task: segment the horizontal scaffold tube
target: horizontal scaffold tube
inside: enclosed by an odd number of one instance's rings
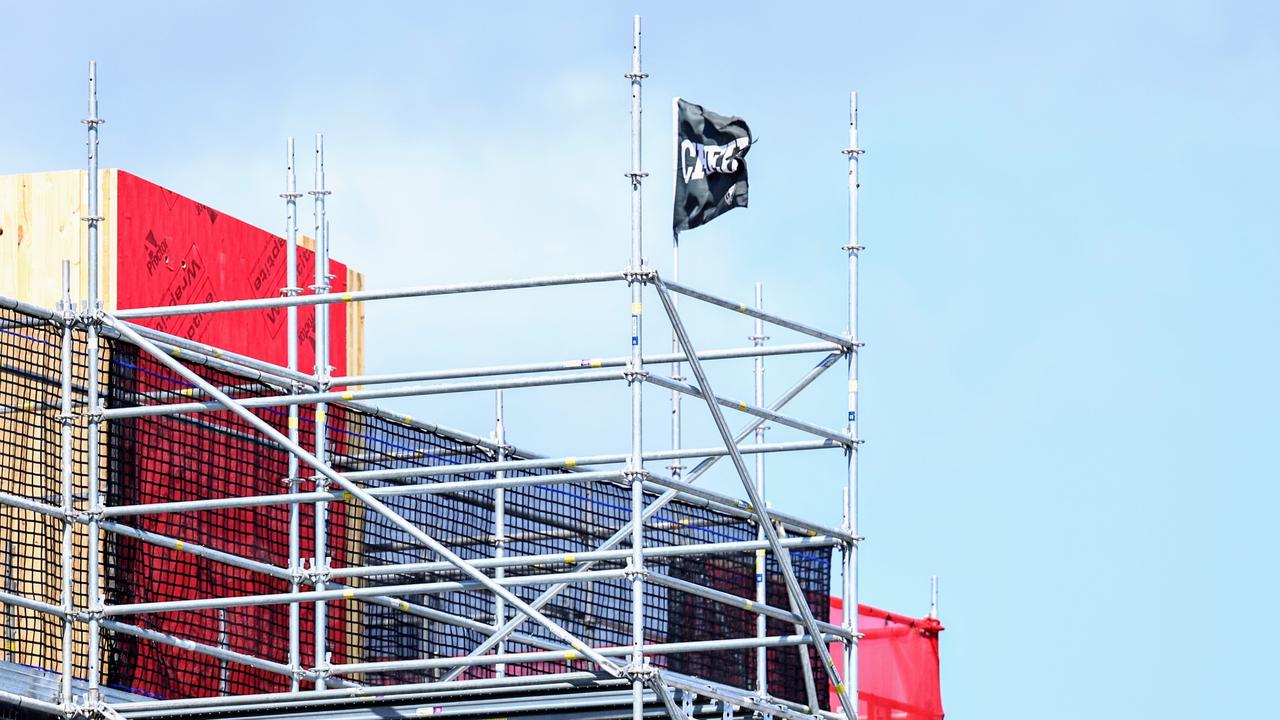
[[[584,467],[594,465],[622,464],[628,461],[629,455],[622,453],[613,453],[587,456],[569,456],[541,458],[378,470],[354,471],[347,473],[348,478],[368,481],[431,477],[446,475],[539,469]],[[740,453],[747,454],[796,451],[843,447],[832,440],[817,440],[740,446]],[[698,458],[726,455],[728,451],[722,446],[653,451],[642,454],[645,461]],[[398,456],[393,459],[413,459],[408,456]]]
[[[437,370],[364,375],[335,376],[331,381],[334,386],[380,384],[497,375],[548,372],[573,368],[597,368],[624,367],[630,362],[628,357],[619,356],[606,358],[586,358],[570,360]],[[702,360],[713,360],[839,351],[844,351],[841,346],[826,342],[723,349],[700,351],[697,356]],[[686,360],[683,352],[643,356],[642,364],[664,364]]]
[[[345,499],[347,494],[343,491],[308,492],[184,501],[113,506],[104,508],[103,517],[114,517],[175,512],[187,512],[240,507],[257,507],[293,504],[307,504]],[[429,494],[449,494],[479,491],[503,487],[597,482],[622,479],[625,475],[624,471],[600,471],[497,479],[472,480],[386,487],[368,488],[366,492],[375,497],[384,497]]]
[[[49,504],[15,495],[0,493],[0,504],[50,516],[64,520],[68,515],[63,509]]]
[[[581,653],[571,649],[560,651],[543,651],[456,657],[430,658],[415,660],[371,662],[330,665],[332,674],[377,673],[471,665],[512,664],[581,659]],[[775,648],[809,644],[814,643],[809,635],[794,635],[774,636],[647,644],[642,647],[646,656],[738,650],[759,647]],[[597,653],[607,657],[628,656],[634,649],[634,645],[593,648]],[[835,635],[823,634],[821,641],[832,642],[839,640]]]
[[[749,599],[657,573],[652,573],[647,576],[647,581],[678,591],[694,595],[722,604],[791,623],[801,622],[798,614],[772,606],[757,603]],[[818,621],[817,626],[821,631],[847,639],[853,639],[853,633],[830,623]]]
[[[216,346],[198,342],[132,323],[126,323],[131,329],[155,343],[168,354],[185,362],[228,372],[235,375],[285,389],[296,383],[304,387],[316,387],[315,378],[259,359],[225,350]],[[128,339],[117,330],[105,325],[102,330],[103,336],[117,338],[127,343]]]
[[[802,421],[740,401],[733,400],[720,396],[715,396],[716,404],[736,410],[805,432],[832,440],[844,446],[853,446],[856,442],[843,433]],[[702,398],[703,394],[701,389],[694,385],[678,382],[666,377],[651,374],[646,377],[647,382],[692,396]]]
[[[664,278],[661,282],[671,291],[737,312],[769,323],[836,344],[849,350],[857,350],[858,344],[847,338],[780,317],[737,302],[731,301],[696,290],[688,286]]]
[[[100,627],[119,633],[141,638],[200,654],[287,676],[292,672],[288,665],[201,643],[149,629],[111,620],[104,620],[100,621]],[[306,673],[308,677],[315,673]]]
[[[367,390],[338,391],[246,398],[238,398],[237,403],[246,408],[278,407],[347,401],[445,394],[515,388],[521,388],[590,383],[625,379],[624,372],[600,370],[569,373],[536,377],[435,384]],[[225,407],[218,401],[210,401],[110,408],[103,411],[103,417],[108,420],[147,416],[224,411]]]
[[[340,293],[289,296],[257,299],[250,299],[118,310],[113,315],[120,319],[128,319],[251,310],[357,302],[377,300],[421,297],[515,289],[585,284],[622,280],[625,276],[620,272],[554,276],[446,285],[422,286],[396,289],[355,291]]]
[[[497,678],[483,678],[446,682],[414,683],[387,686],[348,688],[333,688],[306,692],[305,697],[310,700],[327,700],[359,698],[374,695],[380,697],[434,691],[444,692],[461,690],[521,687],[544,687],[568,683],[565,690],[580,683],[590,683],[601,680],[595,673],[586,671],[530,676],[516,676]],[[184,698],[164,700],[144,700],[129,702],[113,703],[113,709],[130,717],[140,717],[153,713],[168,713],[180,709],[202,709],[239,706],[299,699],[298,692],[281,692],[219,697]],[[612,683],[625,681],[606,678]]]
[[[65,617],[67,613],[60,607],[41,601],[28,598],[24,596],[2,591],[0,591],[0,604],[8,604],[59,617]]]
[[[292,576],[287,569],[195,544],[185,542],[179,539],[127,526],[111,521],[105,521],[99,526],[105,531],[132,537],[149,544],[202,557],[236,567],[258,572],[282,580],[290,580]],[[365,601],[412,615],[484,633],[493,633],[497,627],[393,597],[373,597]],[[536,647],[557,648],[557,644],[522,634],[514,634],[513,639]],[[323,585],[330,589],[347,587],[344,583],[328,582]],[[442,570],[457,570],[454,566],[441,562]]]
[[[316,601],[362,599],[395,595],[411,595],[484,590],[485,586],[478,581],[467,580],[412,584],[379,586],[245,596],[108,605],[103,610],[105,616],[118,616],[179,611],[284,604]],[[548,574],[507,577],[493,582],[504,587],[512,586],[547,584],[571,579],[581,582],[592,582],[626,577],[627,570],[611,570]]]
[[[476,568],[544,566],[557,564],[570,565],[588,562],[626,560],[631,556],[631,549],[506,556],[499,558],[483,558],[471,561]],[[644,559],[742,553],[767,548],[766,541],[747,541],[666,546],[647,546],[642,549]],[[445,572],[453,569],[446,562],[425,562],[342,568],[331,571],[331,578],[370,577],[409,574]],[[835,546],[839,541],[829,535],[803,538],[790,538],[783,542],[785,548],[818,548]]]

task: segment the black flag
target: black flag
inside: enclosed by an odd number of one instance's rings
[[[706,110],[702,107],[677,98],[676,103],[677,142],[673,230],[676,234],[704,224],[736,207],[746,207],[748,199],[747,171],[744,157],[751,147],[752,138],[748,126],[741,118],[724,116]]]

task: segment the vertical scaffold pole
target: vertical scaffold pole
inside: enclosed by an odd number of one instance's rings
[[[675,390],[671,390],[671,446],[674,451],[682,448],[681,407],[683,394]],[[679,141],[678,136],[678,97],[672,97],[672,145],[673,171],[678,172]],[[679,234],[673,231],[672,240],[672,280],[678,282],[680,277],[679,246]],[[671,476],[677,480],[681,479],[684,466],[675,458],[669,468]],[[684,380],[681,374],[681,363],[677,361],[671,364],[671,378],[679,382]],[[672,335],[672,353],[679,353],[680,349],[678,338],[673,330]],[[678,298],[673,296],[672,300],[678,308]],[[673,196],[675,191],[675,185],[673,181]]]
[[[934,620],[938,619],[938,575],[931,575],[931,593],[929,617]]]
[[[766,571],[766,551],[762,548],[756,551],[755,574],[755,592],[756,602],[761,605],[767,604]],[[762,645],[756,648],[756,688],[761,697],[768,696],[768,669],[766,648]],[[754,358],[754,401],[757,406],[764,406],[763,359],[760,355]],[[755,457],[755,477],[757,491],[761,497],[765,498],[765,453],[757,453]],[[763,321],[757,317],[754,321],[753,334],[750,339],[755,347],[762,347],[766,338],[763,334]],[[765,615],[759,613],[756,617],[756,638],[763,640],[767,634],[767,620]],[[763,311],[762,282],[755,282],[755,308]],[[755,430],[755,442],[763,445],[766,427],[761,423]],[[762,542],[766,539],[763,528],[757,532],[757,539]],[[807,649],[802,647],[801,652],[808,653]]]
[[[858,342],[858,261],[861,248],[858,243],[858,180],[859,158],[863,151],[858,147],[857,128],[857,92],[850,92],[849,145],[844,152],[848,159],[848,243],[844,247],[848,257],[848,331],[850,341]],[[858,613],[857,539],[858,535],[858,452],[856,444],[847,451],[846,530],[856,539],[844,548],[844,592],[843,603],[845,627],[856,634]],[[848,354],[847,431],[850,437],[856,440],[858,435],[858,350],[855,346]],[[851,701],[856,704],[858,695],[858,642],[856,637],[845,644],[844,675]]]
[[[631,352],[628,378],[631,391],[631,427],[632,433],[631,454],[627,467],[630,474],[633,525],[631,538],[632,634],[633,648],[631,662],[633,701],[633,720],[642,720],[644,711],[644,682],[641,674],[644,667],[644,609],[643,524],[640,520],[644,511],[642,441],[642,307],[644,278],[642,274],[643,259],[642,244],[642,184],[641,133],[642,117],[641,84],[646,75],[641,70],[641,18],[637,14],[633,19],[632,70],[626,74],[631,86],[631,170],[627,174],[631,182],[631,254],[628,277],[631,294]]]
[[[83,219],[88,223],[87,252],[87,395],[88,418],[87,437],[87,501],[88,505],[87,570],[89,616],[87,646],[88,655],[87,702],[94,705],[98,702],[100,677],[99,620],[104,603],[99,586],[99,570],[100,554],[99,521],[101,506],[99,482],[100,459],[99,436],[101,417],[99,378],[99,326],[102,309],[99,284],[99,232],[101,220],[99,202],[99,167],[98,144],[99,127],[104,121],[98,117],[96,82],[96,62],[90,61],[89,68],[88,117],[83,121],[87,126],[87,193],[88,215]]]
[[[326,197],[329,193],[325,183],[324,136],[318,133],[315,139],[315,189],[311,191],[314,199],[314,284],[310,287],[315,294],[329,293],[328,223],[326,217]],[[315,305],[314,315],[315,337],[315,374],[318,388],[321,392],[328,388],[330,375],[329,358],[329,305]],[[314,634],[315,647],[314,658],[315,666],[323,670],[316,677],[315,686],[318,691],[326,688],[323,669],[328,667],[327,634],[327,607],[324,601],[315,602]],[[327,519],[328,502],[320,502],[315,505],[315,570],[322,579],[327,576],[329,562],[327,546],[328,523]],[[317,403],[315,409],[315,456],[323,463],[327,463],[327,403]],[[326,477],[317,473],[315,480],[317,492],[327,490],[330,483]],[[315,583],[320,590],[326,586],[324,580]]]
[[[62,263],[62,295],[60,307],[62,321],[60,434],[61,446],[60,472],[61,476],[61,508],[65,515],[63,525],[61,568],[62,577],[61,600],[63,609],[70,612],[74,605],[73,576],[74,494],[73,443],[74,431],[74,419],[72,397],[72,380],[73,326],[74,310],[71,293],[70,263],[64,259]],[[61,658],[61,703],[64,709],[70,709],[73,704],[74,651],[73,646],[74,619],[69,615],[63,618]]]
[[[299,295],[297,256],[297,200],[302,194],[297,192],[294,137],[287,139],[286,174],[286,189],[280,196],[285,199],[286,211],[286,287],[281,289],[281,295],[289,297]],[[300,627],[300,604],[291,602],[289,610],[288,662],[293,673],[290,686],[292,691],[298,691],[301,670]],[[300,550],[300,505],[291,504],[289,519],[289,568],[294,578],[290,583],[290,592],[298,592],[297,574],[301,567]],[[298,306],[288,306],[287,311],[287,366],[292,371],[297,371],[299,362],[298,319]],[[287,486],[291,494],[299,491],[299,462],[296,456],[289,452]],[[299,407],[291,404],[288,410],[288,436],[291,442],[297,443],[299,439]],[[295,393],[300,389],[295,381],[291,390]]]
[[[494,490],[494,506],[495,528],[494,536],[495,558],[500,559],[506,556],[505,488],[499,487]],[[497,446],[497,462],[506,461],[506,452],[503,391],[498,389],[495,393],[495,418],[494,441]],[[495,615],[494,624],[500,628],[507,622],[507,611],[505,599],[495,594]],[[495,666],[496,677],[504,677],[506,673],[506,663],[500,663]],[[505,576],[505,569],[499,565],[494,572],[495,580],[501,582]],[[505,640],[498,644],[497,653],[503,656],[506,652],[506,644]],[[505,470],[498,470],[494,476],[500,480],[506,477]]]

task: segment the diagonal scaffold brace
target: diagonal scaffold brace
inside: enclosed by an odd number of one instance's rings
[[[651,502],[644,510],[640,518],[632,518],[610,537],[596,547],[598,552],[608,550],[631,536],[633,523],[646,522],[682,493],[673,487]],[[841,353],[832,353],[825,357],[769,406],[768,410],[777,411],[783,408],[843,356]],[[495,633],[483,641],[466,656],[470,658],[487,653],[519,628],[529,618],[517,613]],[[703,460],[679,481],[683,485],[692,485],[726,455],[716,455]],[[530,603],[535,608],[543,607],[569,586],[570,582],[561,582],[550,587]],[[743,441],[758,427],[765,422],[765,418],[757,418],[736,434],[734,443]],[[444,676],[441,681],[451,681],[465,671],[466,666],[458,666]],[[596,563],[587,562],[579,566],[579,570],[588,570]]]
[[[367,507],[383,516],[440,557],[477,582],[487,590],[504,599],[510,606],[538,623],[612,676],[619,677],[624,674],[620,666],[602,655],[557,623],[496,582],[362,488],[334,470],[226,394],[112,315],[103,313],[104,322],[118,331],[123,337],[202,390],[240,418],[363,503]]]
[[[763,501],[749,473],[722,411],[668,289],[657,272],[653,272],[649,280],[656,290],[687,359],[703,398],[749,498],[758,523],[782,571],[784,581],[805,629],[810,636],[826,671],[841,701],[842,708],[847,720],[857,720],[855,705],[851,703],[848,692],[830,654],[807,601],[794,573],[789,554],[781,544],[778,534],[768,515]]]

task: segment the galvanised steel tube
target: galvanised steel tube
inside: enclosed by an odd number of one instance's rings
[[[848,159],[848,243],[844,248],[848,261],[848,330],[850,342],[854,344],[854,350],[848,355],[847,432],[852,439],[858,437],[858,303],[858,267],[860,247],[858,240],[858,220],[859,158],[863,151],[859,148],[857,133],[857,93],[850,92],[849,145],[845,152]],[[846,547],[844,554],[844,622],[853,632],[857,633],[858,581],[858,452],[856,446],[851,446],[847,453],[847,479],[845,516],[847,532],[854,538]],[[849,695],[841,695],[842,700],[847,706],[849,697],[856,701],[858,690],[858,645],[856,637],[845,645],[844,669],[849,681]]]
[[[356,291],[326,295],[305,295],[292,298],[274,298],[252,299],[120,310],[115,314],[118,319],[129,319],[279,308],[283,307],[321,305],[391,299],[423,297],[467,293],[609,282],[625,279],[623,273],[613,272],[529,278],[446,285],[424,286],[397,289]]]
[[[846,338],[800,323],[788,320],[773,314],[750,308],[743,304],[723,299],[694,289],[674,281],[664,281],[669,290],[738,312],[745,315],[752,317],[826,341],[850,350],[857,346]]]
[[[844,434],[760,408],[742,401],[736,401],[720,396],[713,396],[712,400],[717,405],[730,408],[828,439],[846,446],[852,443]],[[696,386],[677,382],[661,376],[649,375],[645,381],[696,397],[702,397],[702,390]]]
[[[574,565],[580,563],[628,559],[631,550],[617,550],[593,551],[577,553],[560,553],[483,558],[471,561],[476,568],[492,568],[541,566],[557,564]],[[643,549],[644,558],[695,556],[749,552],[768,546],[766,541],[741,541],[722,543],[708,543],[668,546],[648,546]],[[431,573],[449,570],[453,567],[443,562],[425,562],[388,565],[367,566],[335,569],[331,574],[332,578],[389,576],[404,574]],[[827,536],[788,538],[783,541],[784,547],[830,547],[840,544],[838,539]]]
[[[232,566],[262,573],[274,578],[292,581],[293,575],[286,569],[195,544],[187,543],[178,539],[134,528],[106,520],[101,526],[104,531],[133,537],[150,544],[206,558]],[[492,632],[496,627],[391,597],[364,598],[368,602],[380,605],[425,618],[482,632]],[[555,648],[559,646],[530,636],[516,635],[512,637],[520,642],[538,647]],[[454,569],[448,563],[439,563],[439,570]],[[341,583],[328,583],[330,587],[342,588],[347,586]],[[291,583],[291,592],[297,592],[296,586]]]
[[[100,547],[97,517],[101,509],[99,472],[101,404],[99,394],[99,331],[102,309],[99,284],[99,226],[101,221],[99,203],[98,128],[104,121],[97,115],[96,62],[89,61],[89,98],[88,117],[83,121],[88,127],[87,190],[88,216],[83,219],[88,223],[87,250],[88,294],[85,311],[87,315],[87,401],[88,405],[87,454],[87,470],[89,522],[87,544],[88,609],[90,613],[87,644],[88,702],[98,701],[101,664],[98,612],[103,604],[99,580]]]
[[[755,553],[755,603],[767,604],[766,577],[766,550],[762,548]],[[767,653],[764,648],[757,648],[755,652],[756,676],[756,690],[762,697],[768,694],[768,674]],[[756,356],[753,363],[754,405],[761,406],[764,402],[764,374],[763,357]],[[758,453],[755,457],[755,480],[757,491],[762,498],[766,498],[765,467],[765,456]],[[762,347],[765,341],[763,320],[757,316],[754,321],[752,334],[749,338],[755,347]],[[756,616],[756,636],[763,637],[767,636],[767,622],[764,613]],[[755,309],[763,311],[763,294],[762,283],[758,281],[754,284],[755,294]],[[759,425],[754,432],[757,445],[764,443],[765,425]],[[757,539],[765,541],[762,528],[757,530]],[[678,310],[677,297],[672,297],[672,306]],[[802,655],[808,651],[801,650]]]
[[[498,375],[546,372],[576,368],[596,368],[625,367],[629,362],[629,357],[610,357],[606,358],[585,358],[551,362],[531,363],[382,374],[335,376],[331,383],[336,386],[379,384]],[[765,347],[734,348],[700,351],[699,358],[703,360],[712,360],[839,351],[843,349],[832,343],[806,343]],[[677,363],[685,358],[682,352],[642,356],[642,364],[654,364]]]
[[[294,137],[288,137],[287,144],[285,192],[281,196],[286,202],[286,287],[280,289],[284,297],[300,296],[302,289],[298,286],[297,233],[297,200],[302,196],[297,190],[296,181]],[[288,553],[290,592],[298,592],[300,588],[293,571],[301,570],[300,544],[301,527],[300,508],[297,504],[290,504]],[[298,307],[289,306],[286,313],[287,366],[291,375],[299,375],[299,336]],[[299,603],[290,603],[289,611],[288,665],[297,672],[301,670],[300,609]],[[292,495],[299,491],[299,464],[296,456],[288,452],[288,489]],[[288,410],[287,430],[289,441],[299,443],[299,408],[291,404]],[[291,672],[291,690],[297,691],[300,685],[298,675]],[[289,391],[297,393],[303,385],[295,379],[290,382]]]
[[[642,114],[641,83],[645,75],[641,68],[641,16],[633,17],[633,39],[631,71],[627,75],[631,89],[631,169],[628,175],[631,182],[631,255],[627,280],[631,297],[631,356],[628,381],[631,387],[631,455],[627,467],[630,474],[632,519],[640,517],[644,508],[643,481],[644,466],[642,433],[643,427],[642,307],[644,284],[642,279],[643,253],[642,216],[642,182],[645,175],[642,170],[641,137]],[[633,697],[632,710],[633,720],[643,720],[644,709],[642,672],[644,668],[644,603],[643,522],[633,522],[631,536],[632,557],[629,564],[632,599],[632,643],[631,662],[627,669],[632,678]]]
[[[618,480],[624,477],[625,471],[600,471],[540,476],[501,478],[387,487],[369,488],[368,493],[375,497],[388,497],[414,495],[452,494],[492,489],[558,484],[574,484]],[[114,506],[104,509],[103,517],[121,517],[161,513],[201,511],[237,507],[260,507],[291,504],[311,504],[345,499],[346,493],[339,491],[314,491],[260,496],[252,496]]]
[[[235,567],[265,574],[278,579],[292,580],[292,575],[287,569],[196,544],[189,543],[176,538],[144,530],[105,519],[99,526],[105,532],[134,538],[145,543],[201,557]]]
[[[504,559],[507,540],[506,535],[505,500],[505,484],[494,489],[494,547],[495,559],[500,560]],[[505,461],[505,436],[503,391],[498,389],[495,393],[495,418],[494,441],[499,447],[497,458],[499,462]],[[506,622],[507,612],[505,601],[500,597],[495,597],[494,603],[495,611],[495,629]],[[493,575],[500,583],[505,577],[504,565],[498,564]],[[495,668],[496,675],[500,677],[505,676],[507,667],[503,664],[498,664]],[[496,474],[496,480],[505,481],[505,471],[499,470]],[[506,653],[505,642],[499,642],[498,654]]]
[[[65,519],[69,517],[68,513],[59,507],[54,506],[17,496],[9,495],[0,493],[0,505],[5,506],[13,507],[54,517],[60,519]]]
[[[452,383],[440,383],[427,385],[351,391],[328,391],[238,399],[239,404],[251,408],[276,407],[315,404],[319,407],[330,402],[419,396],[493,390],[508,388],[524,388],[609,381],[623,379],[626,374],[616,371],[583,371],[579,372],[528,378],[519,378]],[[216,401],[209,401],[114,408],[104,411],[104,418],[110,419],[206,412],[215,412],[223,410]]]
[[[611,675],[618,676],[623,673],[616,664],[595,652],[579,639],[539,611],[492,580],[418,527],[393,511],[389,507],[297,445],[289,442],[285,436],[192,371],[163,353],[155,345],[110,316],[105,315],[107,322],[118,328],[132,342],[158,359],[165,365],[225,404],[227,408],[256,429],[297,455],[303,461],[350,493],[373,511],[382,515],[399,528],[493,592],[504,595],[504,599],[525,616],[532,618],[552,633],[577,649]]]
[[[329,193],[325,184],[324,141],[323,134],[317,133],[315,139],[315,189],[310,192],[314,202],[314,283],[311,287],[315,297],[327,295],[330,290],[329,282],[328,225],[326,217],[326,198]],[[329,385],[329,308],[327,304],[317,304],[314,311],[315,341],[315,386],[320,392],[316,396],[323,396]],[[322,574],[327,572],[329,564],[327,545],[328,538],[327,501],[322,500],[316,504],[314,512],[314,561],[316,570]],[[314,610],[314,664],[322,671],[328,664],[327,637],[327,607],[324,601],[317,601]],[[317,400],[314,415],[314,455],[322,465],[327,463],[327,406],[324,400]],[[328,480],[321,476],[315,476],[316,491],[327,490]],[[315,689],[322,690],[326,687],[325,673],[321,672],[315,679]]]
[[[24,709],[28,709],[47,714],[58,718],[65,717],[66,708],[55,704],[39,700],[23,695],[0,690],[0,702],[15,708],[20,712]]]
[[[274,605],[294,602],[361,599],[397,595],[410,595],[473,591],[487,589],[487,582],[500,587],[545,584],[571,577],[574,582],[591,582],[626,577],[626,570],[603,570],[568,573],[527,575],[504,578],[501,582],[486,578],[486,582],[476,581],[440,581],[425,583],[348,588],[216,598],[107,605],[103,614],[108,617],[194,610]]]
[[[538,687],[597,680],[596,674],[587,671],[503,678],[484,678],[446,683],[440,682],[416,683],[377,687],[377,695],[404,695],[426,691],[444,692],[469,689],[523,687]],[[114,703],[112,708],[130,718],[143,717],[155,713],[166,713],[181,709],[196,710],[225,706],[232,707],[294,699],[299,697],[290,692],[275,692],[225,697],[208,697],[161,700],[148,700]],[[342,699],[363,697],[369,695],[369,687],[337,688],[305,694],[308,700]]]
[[[320,716],[334,720],[362,720],[388,714],[405,718],[439,714],[448,717],[543,716],[580,720],[618,720],[610,708],[630,703],[630,689],[622,693],[610,689],[617,681],[584,681],[535,684],[527,681],[530,676],[516,676],[526,678],[524,683],[507,687],[468,687],[450,692],[401,692],[393,696],[397,702],[389,713],[366,707],[341,707],[353,705],[351,700],[342,698],[318,698],[315,692],[275,702],[235,704],[225,708],[263,720],[296,720],[300,710],[309,710],[311,716]],[[507,695],[525,691],[542,691],[543,695],[499,698],[467,699],[472,697],[496,695],[495,690]],[[200,714],[209,714],[212,710],[186,709],[164,711],[164,717]],[[697,705],[703,715],[719,713],[720,705],[704,699]],[[382,699],[390,694],[387,689],[399,690],[410,685],[377,686],[377,698]],[[130,719],[160,716],[157,712],[145,713],[131,712],[126,717]],[[580,690],[589,685],[599,689],[588,694],[567,691]],[[812,716],[784,715],[790,720],[813,720]],[[657,718],[657,709],[649,708],[645,712],[649,718]],[[222,710],[222,706],[214,706],[213,713]]]
[[[62,316],[60,398],[60,456],[61,510],[63,514],[61,550],[61,604],[69,610],[74,607],[73,576],[73,536],[75,524],[72,518],[74,507],[74,465],[73,446],[74,420],[72,396],[73,309],[71,296],[70,263],[64,259],[62,263],[62,295],[59,309]],[[74,701],[72,680],[74,668],[73,636],[74,619],[64,616],[62,626],[61,663],[61,696],[64,707],[70,710]]]
[[[533,459],[459,464],[385,470],[357,471],[346,473],[349,479],[384,480],[517,470],[556,468],[569,468],[626,463],[630,457],[629,452],[583,456],[543,457]],[[807,440],[759,445],[740,445],[740,452],[747,454],[835,448],[842,446],[832,440]],[[728,455],[724,447],[704,447],[675,450],[660,450],[645,452],[642,456],[645,461],[719,456]]]
[[[4,591],[0,591],[0,603],[13,605],[62,618],[67,617],[67,613],[60,607],[47,603]]]
[[[186,339],[129,322],[131,328],[156,343],[175,357],[191,363],[205,365],[225,370],[231,373],[287,389],[293,383],[314,389],[316,381],[313,376],[250,357],[224,350],[215,346]]]
[[[691,489],[692,484],[717,462],[721,457],[710,457],[698,464],[682,482],[682,488],[670,488],[646,507],[639,522],[646,522],[685,490]],[[770,409],[776,411],[782,408],[836,362],[842,354],[832,353],[824,358],[770,405]],[[499,640],[512,632],[528,618],[517,614],[498,633],[484,641],[468,654],[468,658],[483,655],[491,650]],[[627,524],[598,546],[597,550],[607,550],[627,537],[636,518],[632,518]],[[542,607],[567,587],[568,583],[559,583],[550,587],[530,604],[536,608]],[[757,426],[763,423],[764,419],[756,419],[735,436],[735,442],[740,442],[752,433]],[[453,680],[466,669],[459,665],[447,673],[441,680]],[[583,569],[591,567],[592,563],[587,563]]]
[[[754,613],[761,617],[770,617],[788,622],[795,623],[799,621],[798,613],[779,608],[694,583],[655,573],[649,581],[675,590],[707,599],[717,603]],[[824,632],[846,638],[850,633],[838,626],[828,623],[819,621],[816,626]],[[756,636],[761,638],[766,636]]]
[[[554,661],[573,660],[581,657],[581,653],[574,650],[562,650],[473,656],[341,664],[335,664],[330,667],[335,674],[347,674],[361,672],[376,673],[431,669],[461,664],[469,666],[495,664],[500,662],[509,664]],[[650,644],[644,645],[644,653],[649,656],[751,649],[761,644],[769,648],[788,647],[814,643],[813,636],[807,635],[768,636],[762,640],[754,637]],[[632,645],[592,648],[594,652],[610,657],[626,657],[634,652]],[[820,634],[817,642],[835,642],[839,638],[831,634]]]
[[[802,623],[809,634],[816,639],[819,635],[815,619],[784,548],[780,546],[776,530],[767,515],[763,500],[756,491],[741,455],[737,452],[736,441],[730,431],[713,390],[696,354],[680,316],[672,305],[668,290],[660,276],[654,273],[653,282],[669,319],[689,357],[689,364],[717,429],[730,453],[730,458],[755,511],[759,522],[779,564],[789,594],[795,599]],[[848,720],[857,720],[856,711],[848,701],[848,695],[825,644],[816,641],[814,645],[837,692],[841,696]]]
[[[118,633],[146,639],[155,642],[179,648],[188,651],[283,675],[290,676],[292,671],[289,665],[274,662],[253,656],[197,642],[129,624],[111,620],[101,620],[101,626]]]

